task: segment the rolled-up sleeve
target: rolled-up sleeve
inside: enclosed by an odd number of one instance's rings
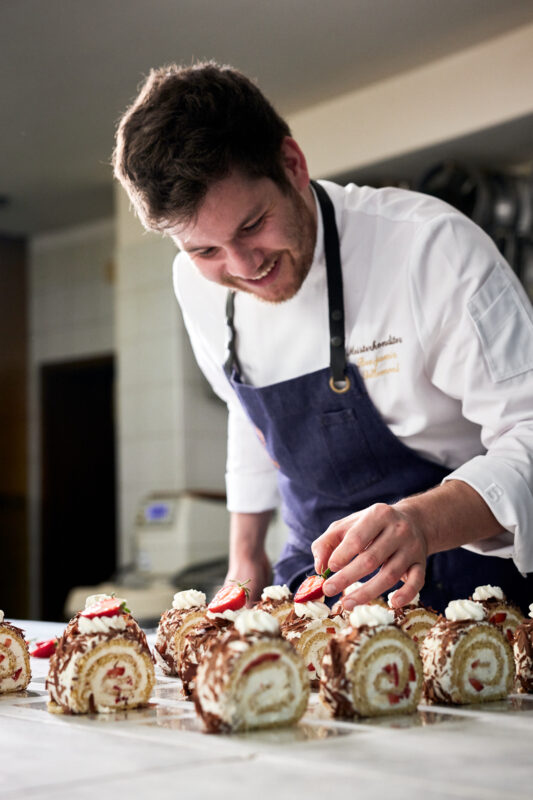
[[[413,245],[411,287],[413,310],[429,379],[445,393],[460,400],[464,417],[480,426],[480,437],[486,453],[473,458],[454,470],[445,480],[458,479],[468,484],[481,495],[506,532],[466,546],[483,554],[512,557],[520,572],[533,572],[533,310],[522,286],[489,237],[461,215],[451,213],[431,222]]]

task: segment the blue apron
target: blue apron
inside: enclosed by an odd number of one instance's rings
[[[258,389],[243,382],[237,354],[234,319],[235,292],[229,292],[226,309],[229,332],[229,353],[224,369],[237,396],[264,443],[272,460],[279,468],[278,481],[282,502],[282,514],[289,531],[288,538],[274,570],[275,583],[286,583],[293,591],[307,574],[314,573],[314,561],[309,545],[333,522],[377,502],[392,504],[407,496],[424,491],[439,484],[449,472],[447,468],[418,455],[392,434],[369,397],[357,367],[345,359],[344,310],[340,250],[334,210],[331,200],[321,185],[313,183],[323,218],[328,290],[330,336],[330,367]],[[468,597],[477,585],[488,584],[500,585],[509,599],[513,599],[526,611],[533,598],[533,581],[522,577],[511,560],[475,554],[460,548],[429,556],[421,601],[442,612],[450,600]]]

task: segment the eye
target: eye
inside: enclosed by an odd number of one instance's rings
[[[260,228],[264,221],[267,215],[261,215],[258,219],[246,226],[241,229],[245,233],[250,233],[254,232]]]
[[[217,248],[215,247],[210,247],[203,250],[198,251],[194,254],[201,258],[209,258],[215,255]]]

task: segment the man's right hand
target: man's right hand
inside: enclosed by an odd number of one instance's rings
[[[251,605],[260,599],[262,589],[271,583],[272,577],[272,568],[264,547],[267,530],[272,516],[272,511],[256,513],[232,513],[230,529],[230,554],[228,571],[224,582],[235,581],[246,584],[249,592],[247,605]]]

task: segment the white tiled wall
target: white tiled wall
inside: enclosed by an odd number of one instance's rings
[[[224,492],[225,438],[225,409],[220,402],[211,399],[194,360],[172,288],[171,267],[176,250],[173,242],[160,236],[145,233],[133,216],[123,192],[117,189],[117,288],[115,301],[116,345],[118,364],[118,391],[121,560],[124,565],[132,562],[132,524],[141,498],[152,492],[177,492],[187,489]],[[219,536],[227,538],[227,531],[221,531]]]

